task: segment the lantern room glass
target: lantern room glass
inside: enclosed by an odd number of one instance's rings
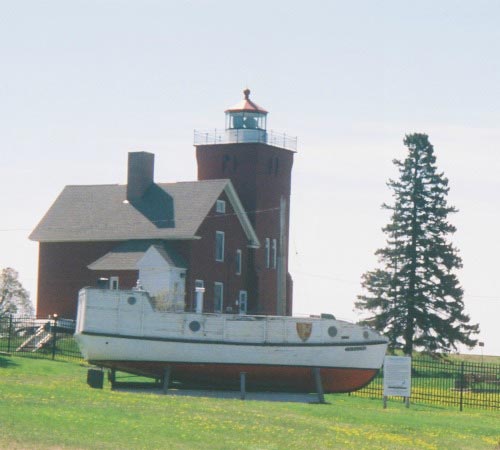
[[[236,112],[226,112],[226,130],[233,129],[245,129],[266,130],[266,114],[254,112],[242,111]]]

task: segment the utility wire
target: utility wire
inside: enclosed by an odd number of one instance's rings
[[[238,214],[235,212],[231,213],[217,213],[206,215],[204,219],[220,218],[236,216]],[[63,228],[59,227],[47,226],[46,229],[55,230],[65,230],[72,229],[70,230],[86,229],[90,227],[87,225],[83,225],[81,226],[76,226],[70,227],[66,226]],[[246,215],[253,214],[257,214],[280,210],[280,207],[274,207],[272,208],[262,209],[250,211],[245,211]],[[31,231],[32,231],[32,228],[13,228],[9,229],[0,229],[0,232]],[[173,219],[175,222],[175,217],[171,219],[150,220],[146,218],[147,221],[153,224],[161,224],[169,222]],[[141,225],[145,222],[121,222],[120,225],[125,226],[132,226],[141,224]],[[113,224],[108,224],[105,226],[100,225],[98,229],[114,228],[117,225]],[[94,227],[95,230],[98,227]]]

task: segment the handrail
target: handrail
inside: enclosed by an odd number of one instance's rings
[[[221,130],[215,129],[206,131],[200,130],[194,130],[194,145],[211,145],[218,144],[241,143],[251,143],[249,142],[263,143],[293,151],[297,151],[297,137],[287,135],[286,133],[277,133],[273,131],[268,131],[257,129],[235,129]]]

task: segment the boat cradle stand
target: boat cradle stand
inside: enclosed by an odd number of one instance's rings
[[[318,398],[318,402],[316,403],[323,404],[327,404],[324,397],[324,393],[322,381],[321,377],[320,368],[316,367],[315,366],[312,370],[315,383],[316,390]]]
[[[329,404],[325,401],[320,369],[321,368],[316,367],[312,368],[312,369],[318,400],[315,404]],[[245,400],[246,396],[246,373],[241,371],[240,376],[240,396],[241,400]]]
[[[313,403],[320,404],[329,404],[325,400],[323,386],[319,366],[311,368],[314,380],[318,401]],[[161,382],[163,394],[167,395],[170,384],[172,370],[170,365],[167,365],[164,370],[163,376]],[[240,372],[240,400],[246,400],[246,372]],[[115,369],[111,369],[109,373],[109,379],[112,389],[118,384],[116,381],[116,373]]]

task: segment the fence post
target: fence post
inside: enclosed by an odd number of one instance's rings
[[[53,321],[53,326],[51,331],[53,332],[52,350],[52,360],[56,359],[55,358],[56,350],[57,330],[57,315],[54,315],[53,317],[54,323]]]
[[[460,379],[460,410],[462,413],[463,409],[463,393],[465,381],[464,376],[464,363],[462,360],[461,364]]]
[[[12,332],[13,332],[12,328],[13,322],[12,318],[12,314],[10,314],[9,317],[8,342],[7,349],[7,353],[10,353],[11,344]]]
[[[240,372],[240,398],[241,400],[245,400],[246,398],[246,372]]]

